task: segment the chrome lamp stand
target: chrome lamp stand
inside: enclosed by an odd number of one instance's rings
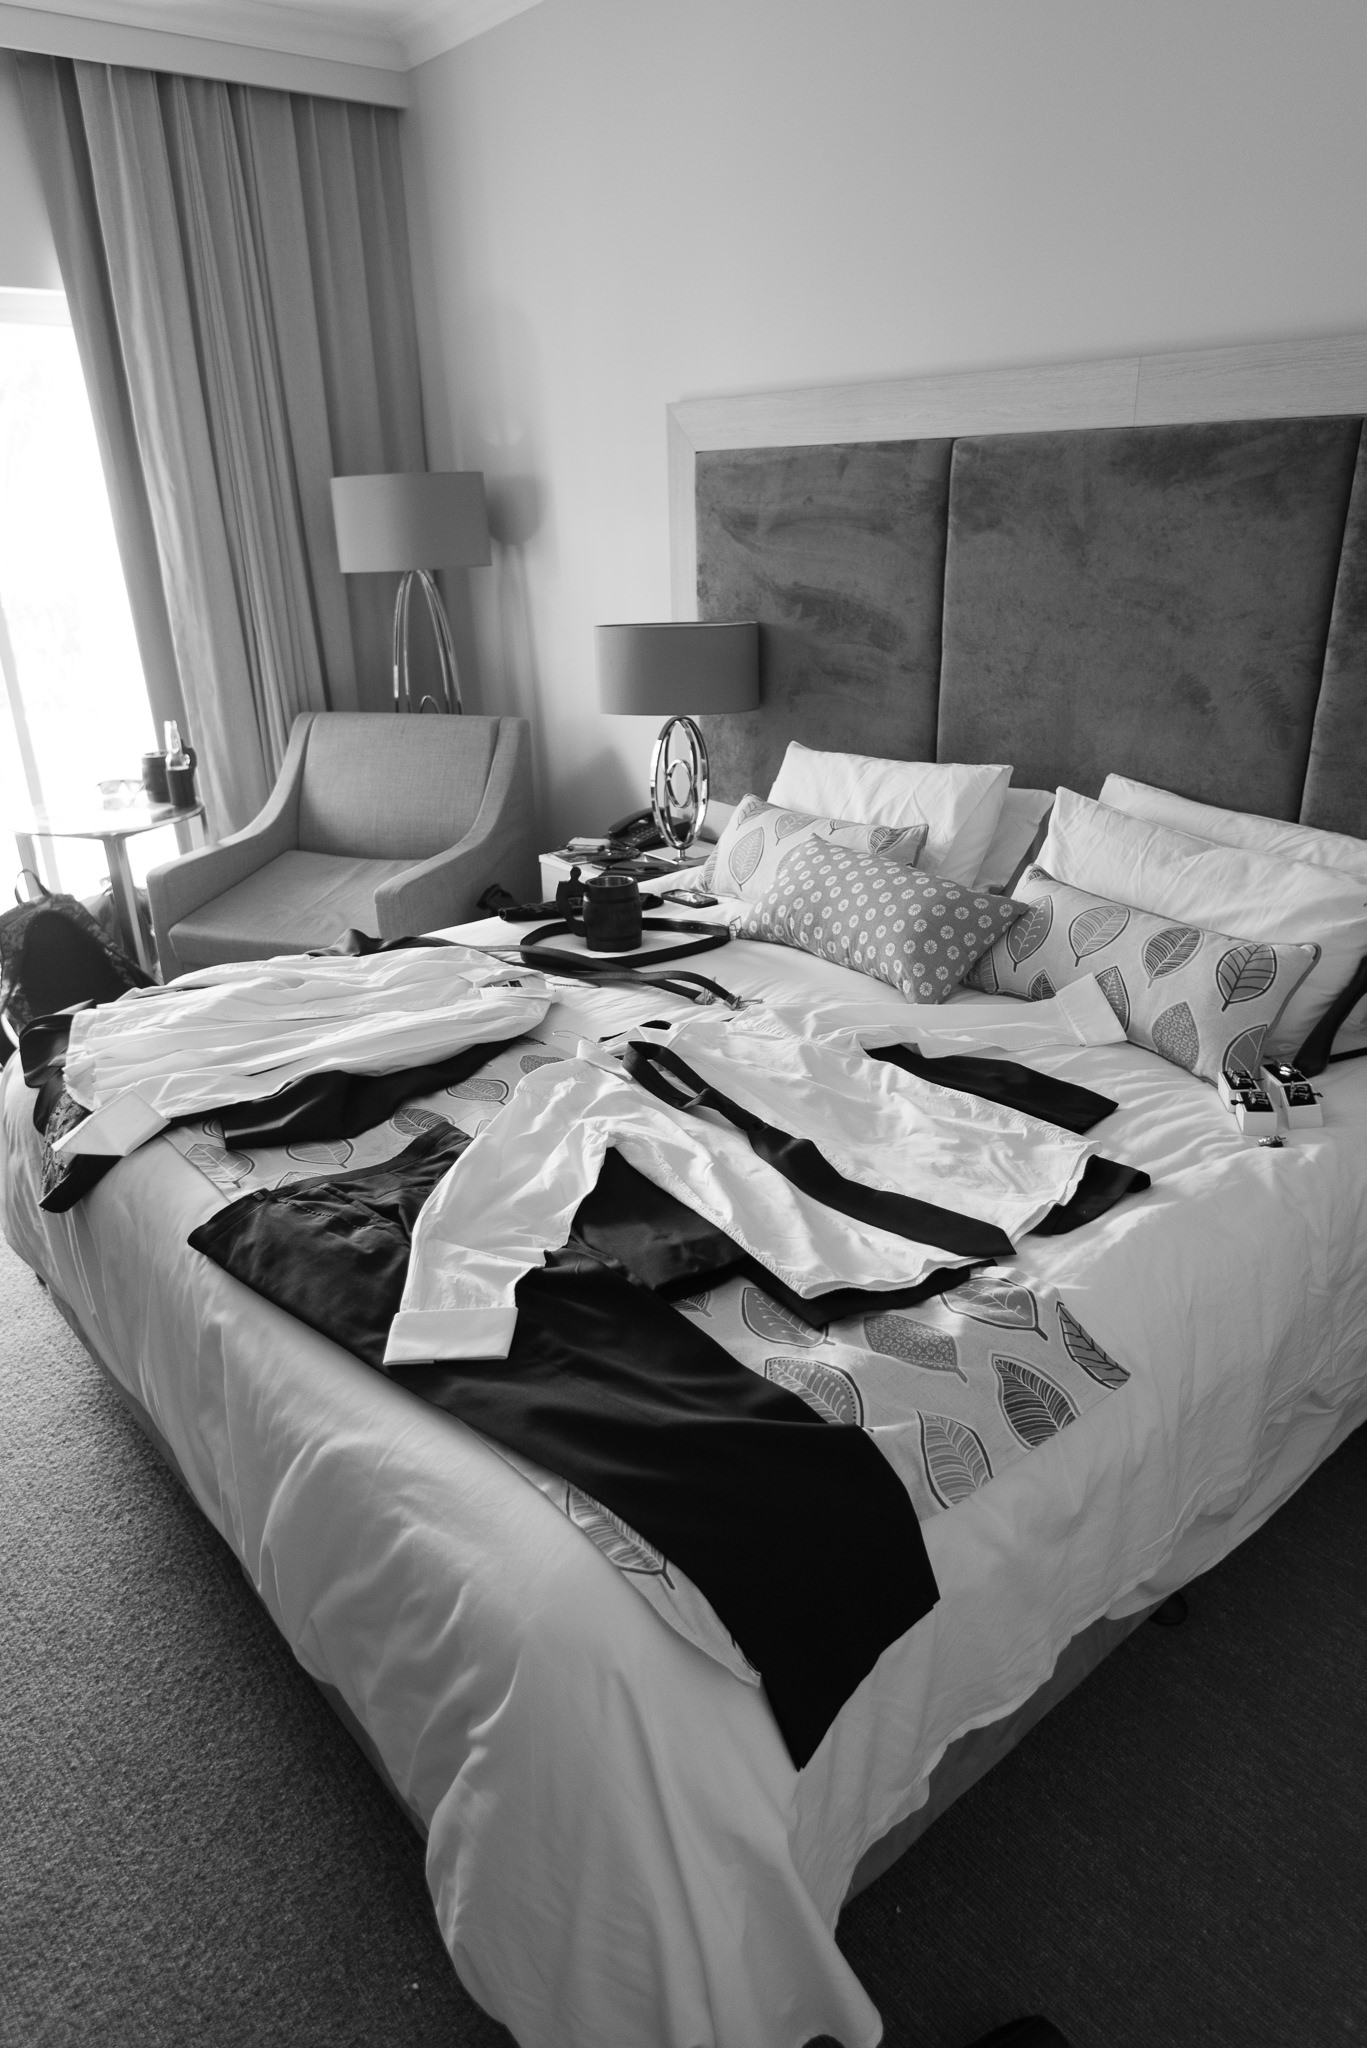
[[[394,710],[413,712],[409,670],[409,616],[413,586],[416,580],[425,595],[436,644],[443,702],[439,704],[431,692],[423,692],[416,710],[461,714],[463,710],[453,643],[446,612],[432,575],[426,569],[408,569],[403,573],[396,597],[392,642]]]
[[[703,732],[692,717],[677,714],[666,721],[655,741],[651,764],[652,807],[659,832],[681,858],[687,852],[705,817],[709,790],[709,760]]]

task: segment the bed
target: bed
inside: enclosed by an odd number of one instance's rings
[[[1336,1059],[1321,1077],[1324,1123],[1269,1151],[1239,1133],[1209,1082],[1136,1044],[1118,1039],[1032,1051],[1031,1064],[1112,1098],[1105,1150],[1150,1175],[1152,1186],[1083,1230],[1018,1245],[1013,1282],[1063,1302],[1124,1379],[1073,1381],[1075,1413],[951,1499],[917,1500],[940,1599],[860,1683],[805,1767],[796,1770],[760,1691],[666,1619],[517,1462],[186,1250],[186,1238],[247,1182],[324,1170],[337,1151],[248,1160],[188,1127],[138,1149],[65,1216],[40,1212],[30,1096],[11,1061],[3,1089],[5,1230],[152,1429],[310,1673],[334,1696],[427,1838],[428,1875],[440,1927],[464,1983],[526,2048],[795,2048],[821,2034],[856,2048],[879,2039],[879,2018],[832,1939],[840,1904],[1135,1621],[1242,1541],[1367,1414],[1367,1059]],[[915,760],[1013,763],[1017,782],[1096,795],[1106,774],[1359,840],[1366,835],[1358,469],[1367,349],[1349,343],[1187,367],[1078,366],[1017,377],[875,388],[856,417],[848,393],[675,410],[676,533],[691,576],[678,610],[759,617],[766,627],[765,710],[710,735],[723,796],[766,791],[790,741]],[[978,989],[930,1010],[845,965],[741,938],[699,964],[742,998],[902,1036],[1031,1007]],[[752,1321],[739,1281],[682,1310],[844,1369],[841,1339]],[[1127,439],[1145,389],[1196,437]],[[507,1076],[564,1054],[566,1020],[549,1013],[541,1047],[515,1049]],[[501,1095],[472,1085],[441,1112],[493,1128]],[[956,1421],[965,1388],[941,1371],[916,1410]],[[585,997],[619,1026],[636,997]],[[506,928],[463,927],[458,943],[506,940]]]

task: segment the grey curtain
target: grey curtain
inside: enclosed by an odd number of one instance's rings
[[[148,669],[155,709],[178,690],[213,825],[221,832],[245,824],[266,801],[298,711],[360,708],[385,702],[393,592],[387,578],[342,578],[337,568],[328,483],[334,474],[426,467],[397,117],[395,111],[128,69],[26,56],[18,59],[26,109],[97,412],[143,639],[173,649],[174,683]]]

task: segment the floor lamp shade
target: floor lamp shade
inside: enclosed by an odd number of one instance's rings
[[[492,557],[482,472],[412,472],[334,477],[331,486],[339,563],[342,573],[401,572],[393,624],[394,709],[413,709],[409,675],[409,611],[415,582],[425,595],[437,647],[443,704],[424,694],[417,708],[459,712],[463,708],[449,623],[431,572],[439,568],[489,566]]]
[[[707,808],[709,771],[706,743],[694,715],[742,713],[759,704],[758,627],[755,622],[609,624],[596,628],[600,708],[611,713],[664,716],[665,722],[657,739],[651,765],[652,807],[660,834],[683,855],[700,829]]]
[[[483,472],[417,472],[334,477],[331,485],[340,567],[344,573],[417,570],[459,566],[487,566],[492,562]]]

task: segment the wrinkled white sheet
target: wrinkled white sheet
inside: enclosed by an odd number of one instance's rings
[[[162,1140],[122,1162],[69,1217],[38,1214],[27,1092],[11,1065],[3,1096],[6,1234],[76,1310],[93,1345],[152,1413],[210,1518],[230,1539],[304,1666],[339,1689],[429,1829],[428,1874],[443,1934],[467,1986],[529,2048],[789,2048],[823,2032],[854,2048],[879,2039],[879,2019],[831,1937],[840,1902],[863,1849],[924,1799],[926,1775],[955,1736],[1010,1712],[1046,1678],[1067,1640],[1099,1616],[1133,1613],[1208,1567],[1263,1520],[1367,1410],[1367,1060],[1326,1076],[1325,1126],[1267,1152],[1238,1135],[1211,1088],[1145,1052],[1125,1045],[1030,1054],[1033,1063],[1118,1098],[1121,1109],[1094,1134],[1106,1153],[1149,1169],[1155,1188],[1083,1232],[1027,1246],[1018,1268],[1065,1291],[1089,1331],[1133,1372],[1130,1384],[924,1529],[941,1603],[881,1659],[802,1773],[794,1772],[760,1696],[667,1628],[577,1530],[473,1433],[394,1387],[187,1251],[184,1237],[222,1198]],[[775,947],[739,944],[702,962],[714,979],[790,1000],[882,1001],[859,976]]]

